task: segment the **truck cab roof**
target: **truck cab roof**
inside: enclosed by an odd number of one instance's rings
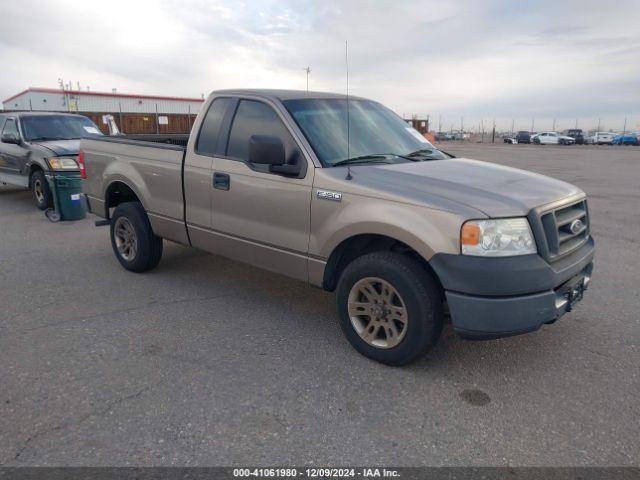
[[[46,111],[9,111],[7,112],[0,112],[0,117],[8,117],[6,116],[15,117],[43,116],[65,116],[76,117],[82,115],[75,113],[52,112]]]
[[[244,96],[242,95],[256,96],[273,100],[285,101],[286,100],[309,99],[346,99],[348,95],[334,93],[313,91],[297,90],[267,89],[228,89],[213,91],[212,94],[219,95]],[[363,100],[365,98],[349,95],[349,99]]]

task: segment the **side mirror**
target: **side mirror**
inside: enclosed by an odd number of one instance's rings
[[[286,161],[285,158],[285,152],[283,142],[276,136],[254,135],[250,137],[249,144],[249,162],[256,164],[264,164],[274,166],[284,165]]]
[[[20,141],[19,136],[12,132],[8,133],[3,133],[1,139],[2,143],[13,144],[19,145]]]

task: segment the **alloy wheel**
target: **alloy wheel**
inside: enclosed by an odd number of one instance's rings
[[[132,223],[125,217],[118,217],[114,226],[114,236],[117,249],[122,258],[129,262],[136,258],[137,251],[137,235]]]
[[[36,179],[34,182],[33,187],[34,194],[38,203],[43,204],[45,200],[44,190],[43,185],[40,179]]]
[[[348,312],[353,327],[362,339],[368,344],[374,347],[386,349],[396,347],[403,339],[407,331],[409,318],[406,306],[397,290],[388,282],[382,279],[374,277],[366,277],[355,283],[350,291],[348,299]]]

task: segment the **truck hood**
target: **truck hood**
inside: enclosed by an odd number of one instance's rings
[[[364,186],[405,198],[412,202],[423,200],[421,203],[429,204],[429,198],[441,198],[476,209],[490,217],[524,216],[532,209],[583,192],[579,189],[568,183],[535,173],[481,161],[462,158],[452,159],[388,165],[353,167],[353,181]]]
[[[52,152],[57,156],[69,155],[74,156],[79,155],[80,145],[80,139],[73,139],[71,140],[61,140],[41,141],[33,142],[33,144],[44,148]]]

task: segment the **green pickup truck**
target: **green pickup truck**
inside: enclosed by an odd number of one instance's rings
[[[46,177],[54,177],[57,172],[68,176],[79,175],[78,156],[81,138],[102,136],[97,126],[86,117],[75,114],[40,112],[10,112],[0,114],[0,183],[32,189],[35,205],[43,211],[53,206],[53,197]]]

